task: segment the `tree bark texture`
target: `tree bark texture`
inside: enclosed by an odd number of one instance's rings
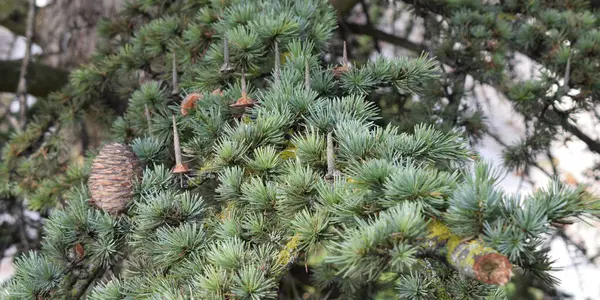
[[[42,62],[52,67],[69,70],[87,61],[95,49],[98,36],[96,30],[97,23],[104,18],[110,18],[120,11],[126,0],[53,0],[50,4],[40,9],[37,18],[38,29],[36,27],[37,43],[44,49],[44,58]]]

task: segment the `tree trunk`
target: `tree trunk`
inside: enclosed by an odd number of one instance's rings
[[[126,0],[54,0],[46,6],[40,9],[37,17],[36,40],[45,53],[42,62],[52,67],[69,70],[87,61],[96,48],[97,40],[96,24],[103,18],[109,18],[121,10]]]

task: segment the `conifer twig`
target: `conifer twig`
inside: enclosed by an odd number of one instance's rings
[[[173,95],[177,95],[181,92],[180,91],[178,80],[177,65],[176,56],[175,52],[173,52],[172,57],[172,81],[173,89],[172,93]]]
[[[340,171],[336,169],[335,162],[335,152],[333,140],[333,134],[334,133],[330,132],[327,135],[327,165],[328,171],[325,177],[325,179],[329,180],[333,180],[336,177],[340,175]]]
[[[311,89],[310,76],[309,64],[308,59],[305,62],[305,85],[306,89]]]
[[[241,75],[241,91],[242,97],[246,97],[247,95],[247,87],[245,74],[245,70],[242,66]]]
[[[276,83],[279,83],[280,79],[280,55],[279,51],[278,42],[276,41],[274,42],[275,52],[275,62],[274,66],[275,70],[274,77]]]
[[[504,147],[507,148],[509,145],[502,140],[498,135],[490,131],[489,131],[486,133],[499,144]],[[532,166],[539,170],[547,176],[547,177],[552,178],[552,176],[548,171],[543,168],[538,164],[535,161],[534,163],[533,161]]]
[[[27,16],[25,53],[21,65],[19,81],[16,93],[19,100],[20,107],[19,105],[20,114],[19,112],[20,122],[19,126],[21,130],[24,129],[27,122],[26,118],[27,110],[27,72],[29,65],[31,57],[31,48],[32,44],[35,15],[35,0],[29,0],[28,14]]]
[[[173,128],[174,150],[176,165],[172,171],[174,173],[185,173],[189,170],[188,169],[182,162],[182,157],[179,137],[177,127],[176,119],[174,113],[172,116]]]
[[[349,62],[348,62],[347,45],[346,41],[344,41],[343,44],[343,66],[348,67]]]
[[[147,120],[148,133],[151,137],[152,133],[152,130],[151,117],[149,109],[146,103],[144,105],[145,112],[144,110],[146,120]]]
[[[177,128],[177,124],[176,120],[175,115],[172,115],[173,130],[174,146],[174,150],[176,162],[177,166],[181,164],[181,153],[179,137]]]
[[[96,267],[96,268],[92,274],[86,280],[75,292],[72,299],[78,299],[82,298],[93,283],[101,277],[104,273],[105,269],[102,267]]]
[[[226,36],[223,37],[224,47],[223,52],[224,58],[224,62],[220,69],[220,72],[223,74],[227,74],[231,73],[234,69],[231,65],[229,61],[229,56],[228,41]]]
[[[337,79],[341,78],[341,76],[345,73],[349,71],[349,66],[347,50],[347,45],[345,40],[343,43],[343,60],[341,65],[333,69],[334,78]]]
[[[254,105],[254,100],[249,97],[247,93],[247,86],[245,74],[245,69],[246,68],[242,67],[241,72],[241,97],[233,104],[229,106],[234,107],[238,107],[242,108],[251,107]]]

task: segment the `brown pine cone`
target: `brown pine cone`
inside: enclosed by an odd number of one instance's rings
[[[129,145],[118,143],[112,143],[104,146],[93,162],[90,177],[88,181],[88,186],[91,194],[91,198],[89,204],[99,208],[114,216],[126,211],[127,205],[133,198],[134,190],[134,181],[141,178],[142,172],[142,167],[139,160]]]

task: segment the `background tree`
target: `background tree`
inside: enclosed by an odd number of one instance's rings
[[[96,33],[96,27],[103,17],[111,17],[113,21],[107,23],[127,21],[128,30],[133,30],[144,21],[135,13],[128,16],[115,14],[116,8],[125,9],[120,1],[54,1],[41,8],[34,6],[32,22],[28,25],[31,1],[10,1],[0,3],[0,24],[13,31],[14,39],[8,40],[8,53],[12,52],[18,35],[24,35],[31,29],[30,41],[25,48],[29,49],[31,43],[43,48],[42,54],[30,52],[26,59],[0,61],[1,78],[0,82],[1,102],[0,144],[4,150],[2,154],[0,211],[9,215],[1,225],[0,254],[12,246],[17,246],[17,251],[38,248],[41,222],[53,208],[62,201],[57,195],[78,176],[78,170],[67,167],[69,163],[83,160],[85,152],[90,148],[96,148],[106,136],[106,131],[116,114],[122,113],[127,99],[112,90],[106,86],[93,90],[99,93],[95,96],[87,95],[74,100],[69,96],[74,93],[72,85],[59,90],[67,81],[70,69],[91,59],[93,47],[108,47],[122,36],[110,31]],[[19,105],[16,112],[11,110],[11,106],[18,102],[22,96],[37,96],[39,101],[32,106]],[[25,89],[18,88],[20,79],[25,79]],[[41,213],[41,220],[30,211]],[[22,67],[26,60],[27,64],[24,74]],[[59,91],[51,95],[51,91]]]
[[[496,132],[488,132],[481,106],[486,100],[472,92],[479,84],[492,86],[507,99],[522,117],[527,129],[527,136],[519,143],[507,146],[504,157],[507,168],[526,170],[536,166],[536,157],[550,155],[549,148],[552,142],[562,142],[561,132],[584,142],[593,153],[600,153],[599,144],[593,132],[587,132],[577,124],[578,113],[596,110],[599,82],[594,73],[599,65],[598,52],[600,40],[598,28],[597,1],[510,1],[488,2],[466,1],[332,1],[338,8],[342,17],[342,33],[371,38],[360,44],[365,49],[352,53],[359,56],[379,49],[378,43],[385,42],[417,55],[424,51],[431,53],[443,64],[441,84],[428,89],[429,93],[417,101],[412,97],[381,100],[400,105],[396,119],[408,126],[426,119],[442,128],[461,127],[475,142],[487,133],[496,136]],[[386,28],[386,19],[397,22],[398,18],[386,18],[383,14],[392,11],[396,16],[408,12],[405,35],[390,33]],[[525,58],[531,60],[535,71],[533,77],[524,77],[521,66]],[[556,166],[542,171],[556,176]],[[474,84],[467,83],[472,79]]]
[[[325,1],[131,1],[118,20],[100,27],[110,38],[91,64],[73,72],[66,88],[38,102],[46,117],[30,121],[25,130],[13,136],[3,152],[2,176],[10,188],[3,192],[13,199],[27,199],[30,206],[45,210],[63,202],[47,221],[42,250],[19,257],[15,279],[8,284],[6,298],[64,298],[119,299],[123,297],[226,299],[293,299],[301,296],[349,299],[397,296],[408,299],[505,298],[503,286],[513,273],[530,272],[541,284],[552,285],[555,279],[547,273],[553,267],[540,243],[543,236],[554,231],[554,225],[596,213],[596,205],[582,187],[572,188],[557,182],[525,198],[506,195],[496,186],[501,174],[478,160],[460,132],[444,132],[423,124],[409,129],[376,125],[380,110],[364,98],[395,94],[406,98],[435,84],[440,71],[429,57],[380,59],[358,66],[327,60],[324,54],[336,25],[334,12]],[[68,163],[62,148],[76,117],[93,110],[104,111],[106,99],[129,99],[125,113],[112,123],[112,143],[87,156],[95,163]],[[54,177],[51,172],[68,165],[70,170]],[[98,186],[118,191],[119,199]]]
[[[30,73],[29,93],[34,96],[40,97],[58,89],[67,81],[67,71],[88,61],[100,40],[95,27],[104,19],[115,17],[126,1],[118,0],[84,1],[80,0],[50,0],[43,1],[44,6],[36,8],[33,42],[41,48],[43,52],[33,57]],[[9,54],[13,50],[19,36],[25,36],[28,1],[6,0],[0,6],[0,25],[11,31],[15,35],[6,41]],[[1,57],[0,64],[4,76],[0,86],[0,92],[15,93],[19,72],[20,61],[14,61]]]
[[[497,136],[487,128],[484,115],[479,108],[480,99],[473,100],[471,86],[467,83],[472,76],[478,82],[495,86],[510,99],[525,117],[530,133],[521,144],[508,148],[506,155],[508,166],[522,169],[543,168],[535,163],[535,156],[545,155],[551,142],[557,139],[557,134],[567,130],[566,123],[559,123],[551,105],[538,116],[539,108],[566,99],[558,94],[546,95],[545,91],[555,82],[564,89],[562,78],[566,72],[566,63],[558,63],[557,57],[539,56],[554,45],[562,43],[575,45],[589,28],[592,33],[597,19],[593,12],[596,3],[575,2],[569,4],[549,2],[530,2],[527,7],[505,2],[495,5],[469,1],[450,2],[440,1],[394,2],[396,6],[389,6],[387,2],[366,1],[362,2],[344,1],[341,6],[335,1],[331,1],[337,9],[341,23],[337,37],[327,50],[334,58],[324,62],[334,62],[342,56],[342,40],[349,40],[350,55],[358,67],[364,64],[366,56],[378,48],[372,41],[387,41],[418,56],[423,50],[435,54],[442,63],[443,75],[420,91],[417,102],[411,90],[378,89],[377,93],[368,93],[368,99],[382,106],[382,119],[374,121],[381,125],[391,121],[403,131],[411,131],[414,125],[426,121],[446,132],[459,127],[473,143],[487,133]],[[44,217],[51,208],[62,205],[56,194],[64,194],[70,185],[80,183],[85,169],[70,167],[71,173],[51,179],[49,174],[62,173],[71,161],[81,160],[81,155],[89,148],[95,149],[99,144],[95,142],[104,138],[101,128],[109,124],[113,116],[122,114],[125,109],[124,100],[147,78],[169,80],[168,57],[150,55],[149,58],[130,57],[118,63],[133,64],[133,71],[106,73],[117,67],[108,65],[105,55],[113,54],[123,58],[120,47],[129,40],[137,28],[158,16],[181,9],[178,5],[141,1],[127,6],[123,14],[103,24],[100,29],[99,50],[91,66],[78,74],[79,81],[98,82],[97,78],[103,77],[101,85],[84,87],[94,96],[84,100],[80,97],[81,91],[68,91],[79,85],[75,79],[52,101],[44,101],[51,109],[41,106],[33,107],[27,116],[34,121],[29,133],[14,139],[10,142],[30,152],[6,157],[11,161],[12,179],[6,189],[19,186],[6,203],[24,204],[22,200],[28,199],[26,206],[43,212]],[[414,24],[426,24],[424,38],[420,41],[384,32],[375,20],[380,20],[383,13],[391,9],[400,13],[411,7]],[[522,54],[529,55],[545,68],[547,85],[537,82],[525,82],[515,76],[514,58]],[[86,43],[83,39],[66,38],[91,32],[89,26],[81,27],[77,17],[51,19],[67,25],[67,33],[54,35],[49,43],[55,46],[63,43],[62,49],[81,49],[81,47],[64,47],[65,41]],[[528,37],[529,24],[522,21],[530,17],[535,18],[541,27],[532,27],[538,35],[556,28],[562,37],[556,38],[542,36],[539,41]],[[73,67],[77,60],[64,60],[74,54],[58,56],[50,50],[50,55],[42,58],[44,63],[52,65],[51,59]],[[594,97],[585,98],[568,111],[565,120],[590,107]],[[77,2],[55,1],[55,8],[70,4],[67,15],[75,15],[79,12]],[[187,62],[188,54],[182,53],[178,66],[183,76],[187,76],[183,67]],[[596,53],[592,51],[585,56],[589,61],[588,67],[597,65]],[[548,13],[558,13],[559,21],[547,23]],[[533,41],[538,45],[525,52],[523,41]],[[35,21],[39,24],[43,17],[60,15],[48,10]],[[582,82],[569,79],[570,87],[580,88]],[[38,128],[37,119],[47,120],[50,125]],[[352,34],[370,36],[372,40],[354,39]],[[119,124],[125,130],[136,131],[135,126]],[[583,14],[595,21],[579,23]],[[48,158],[60,158],[57,163],[46,165]],[[54,74],[54,68],[32,74]],[[543,170],[551,175],[557,172],[557,167]],[[527,99],[510,96],[521,91]],[[454,40],[469,46],[455,48]],[[77,149],[62,147],[77,142]],[[211,40],[208,36],[202,43],[207,47]],[[145,47],[143,41],[137,41],[137,47]],[[63,120],[70,120],[67,124],[56,127]],[[575,126],[574,134],[585,130]],[[354,81],[361,82],[365,78],[353,77]],[[370,11],[368,19],[361,9]],[[133,56],[143,52],[130,50]],[[584,51],[574,46],[572,52]],[[14,64],[14,69],[18,70],[21,64]],[[570,63],[569,69],[579,67]],[[568,23],[569,29],[559,26]],[[492,31],[493,39],[485,32]],[[46,172],[39,172],[38,168],[45,168]],[[35,85],[30,85],[30,91],[34,91]],[[132,131],[130,140],[137,135]],[[152,38],[161,34],[151,33]],[[147,113],[145,108],[137,112]],[[86,22],[94,18],[85,17]]]
[[[425,120],[440,129],[445,130],[459,126],[475,143],[487,136],[504,146],[504,162],[507,167],[527,178],[533,169],[549,176],[560,176],[572,184],[573,178],[558,165],[551,148],[574,140],[584,142],[590,152],[598,154],[597,113],[598,83],[594,70],[600,66],[598,58],[598,1],[502,1],[496,2],[466,1],[333,1],[341,12],[341,31],[354,38],[352,56],[365,61],[372,51],[377,51],[390,44],[401,53],[414,56],[425,50],[435,55],[442,64],[443,74],[440,85],[425,89],[432,92],[419,98],[390,96],[374,99],[384,108],[383,112],[398,125],[407,128]],[[490,86],[512,106],[518,117],[510,119],[523,123],[525,134],[518,143],[509,142],[502,137],[503,127],[491,128],[483,107],[489,106],[489,90]],[[574,242],[561,230],[560,237],[564,238],[567,245],[576,246],[578,256],[590,256],[589,261],[595,263],[589,249]],[[582,177],[592,184],[597,184],[597,168],[594,164]],[[550,163],[544,166],[537,162],[544,158]],[[404,30],[394,31],[398,24],[404,25]],[[530,65],[532,70],[523,70]],[[585,123],[589,119],[592,126]]]

